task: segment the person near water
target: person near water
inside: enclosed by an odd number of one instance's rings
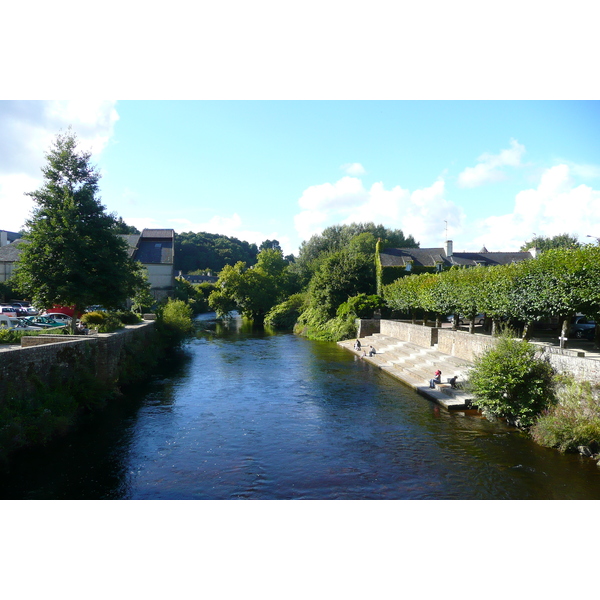
[[[442,374],[440,370],[436,370],[435,375],[430,381],[430,388],[435,388],[435,384],[440,384],[441,382],[441,374]]]

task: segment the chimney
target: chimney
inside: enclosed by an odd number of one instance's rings
[[[445,247],[446,257],[451,257],[453,253],[453,243],[451,240],[447,240],[445,243]]]
[[[8,239],[7,232],[3,230],[1,231],[0,232],[0,246],[3,246],[8,245]]]

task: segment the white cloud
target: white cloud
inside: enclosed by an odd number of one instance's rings
[[[502,150],[496,155],[485,153],[478,158],[479,164],[474,167],[468,167],[458,175],[458,183],[460,187],[476,187],[485,183],[503,180],[506,176],[502,168],[506,166],[517,167],[521,165],[521,158],[525,151],[525,147],[512,138],[510,142],[511,148]]]
[[[0,205],[2,209],[0,228],[16,231],[22,227],[34,203],[24,193],[36,190],[42,183],[41,167],[45,165],[45,155],[57,133],[71,125],[78,137],[82,149],[98,153],[107,145],[113,133],[114,125],[119,118],[113,101],[0,101],[0,155],[3,159],[0,163]]]
[[[583,184],[577,185],[573,182],[571,170],[567,164],[561,164],[545,170],[541,177],[537,188],[524,190],[516,195],[513,213],[489,217],[477,228],[483,233],[475,238],[473,244],[480,246],[484,243],[489,250],[516,250],[536,234],[550,237],[566,233],[579,237],[580,241],[588,241],[585,236],[592,235],[600,237],[600,191]]]
[[[347,164],[341,165],[340,169],[344,171],[349,175],[354,176],[360,176],[365,174],[366,172],[363,166],[359,163],[345,163]]]
[[[449,225],[449,233],[461,231],[464,216],[461,209],[445,199],[445,185],[443,179],[439,179],[431,187],[412,191],[402,189],[399,185],[387,191],[381,182],[373,184],[367,191],[358,179],[344,178],[334,184],[324,184],[310,187],[304,192],[299,200],[300,207],[304,209],[294,217],[295,226],[300,238],[305,240],[318,233],[328,226],[338,223],[367,222],[380,223],[391,229],[401,229],[405,235],[411,235],[424,246],[441,246],[445,236],[445,220]]]

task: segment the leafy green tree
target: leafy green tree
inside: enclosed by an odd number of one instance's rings
[[[222,315],[228,313],[236,307],[246,317],[255,321],[262,321],[271,308],[282,301],[289,292],[290,288],[287,276],[288,263],[283,257],[281,251],[273,248],[266,248],[258,254],[257,263],[249,268],[241,261],[232,266],[227,264],[220,273],[216,288],[209,297],[209,304],[218,313]]]
[[[353,255],[347,250],[332,253],[325,258],[312,278],[308,289],[309,303],[312,307],[318,307],[329,319],[334,317],[339,306],[349,298],[361,293],[372,295],[375,291],[375,271],[374,262],[363,255]]]
[[[580,245],[576,237],[566,233],[565,233],[551,237],[541,236],[536,236],[521,246],[520,251],[526,251],[535,248],[543,252],[544,251],[552,249],[567,248],[578,248]]]
[[[20,289],[35,305],[49,307],[56,304],[74,307],[76,316],[89,304],[101,304],[111,309],[123,305],[141,283],[138,270],[128,255],[127,245],[115,232],[115,218],[106,213],[97,195],[100,175],[90,161],[91,153],[77,150],[77,139],[72,130],[57,136],[50,150],[46,155],[47,163],[42,169],[44,182],[41,188],[28,194],[36,202],[32,218],[27,221],[28,234],[15,273],[15,279]],[[74,331],[75,316],[71,325]]]

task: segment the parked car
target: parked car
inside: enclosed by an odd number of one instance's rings
[[[71,323],[72,317],[68,315],[63,313],[48,312],[43,315],[44,316],[49,317],[63,324],[67,324]]]
[[[0,306],[0,314],[2,314],[11,317],[17,317],[17,309],[11,305],[4,305]]]
[[[483,325],[485,320],[485,314],[479,314],[475,316],[474,323],[476,325]],[[461,325],[470,324],[470,318],[460,315],[458,324]],[[446,318],[447,322],[454,323],[454,315],[448,315]]]
[[[584,316],[578,316],[573,319],[571,323],[570,336],[575,337],[580,339],[586,337],[585,333],[591,331],[591,339],[593,339],[596,322],[591,320]]]
[[[23,318],[22,320],[27,322],[29,325],[42,328],[46,328],[65,327],[65,323],[51,318],[47,316],[32,316]]]

